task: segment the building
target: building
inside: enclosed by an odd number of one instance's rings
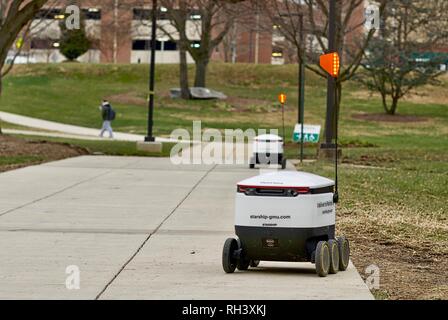
[[[99,63],[147,63],[150,59],[151,9],[148,5],[151,1],[135,0],[76,0],[83,13],[86,31],[92,43],[91,49],[77,60],[82,62]],[[212,60],[231,62],[274,64],[293,63],[298,62],[293,48],[288,48],[288,44],[268,18],[261,13],[248,7],[246,15],[236,22],[221,43],[212,54]],[[66,60],[59,52],[60,29],[59,25],[65,18],[65,8],[74,1],[57,1],[58,5],[43,8],[36,16],[31,25],[31,34],[22,49],[23,54],[32,62],[46,62],[51,63],[60,62]],[[159,29],[157,35],[156,54],[156,63],[179,63],[179,53],[176,42],[178,36],[167,18],[166,9],[160,7],[158,17],[158,23],[170,36]],[[192,46],[199,46],[201,15],[199,11],[192,11],[188,16],[187,29]],[[314,36],[308,34],[305,40],[309,51],[320,55],[320,49]],[[362,17],[363,13],[362,9],[355,13],[356,24]],[[192,64],[193,60],[188,54],[187,61]]]
[[[150,59],[151,7],[147,5],[150,1],[136,0],[127,0],[123,1],[113,0],[81,0],[76,3],[82,10],[86,32],[92,44],[91,49],[77,60],[82,62],[97,63],[147,63]],[[59,52],[59,41],[61,34],[59,25],[64,22],[67,7],[72,1],[57,1],[57,5],[43,8],[31,23],[31,30],[22,47],[22,55],[27,57],[30,62],[56,63],[64,61],[65,57]],[[270,63],[272,48],[272,34],[240,28],[233,42],[236,42],[234,53],[234,62],[245,62]],[[156,63],[176,63],[180,60],[176,41],[178,37],[166,14],[166,9],[160,7],[158,15],[158,24],[164,28],[165,32],[159,29],[157,33],[156,56]],[[192,12],[188,15],[187,30],[192,46],[199,46],[201,17],[200,12]],[[225,47],[222,43],[211,56],[213,60],[225,60]],[[192,64],[193,60],[188,54],[187,61]]]
[[[78,1],[83,13],[86,32],[92,43],[91,49],[77,60],[82,62],[101,63],[136,63],[149,61],[150,18],[151,10],[139,5],[143,1],[121,1],[111,0],[89,1]],[[61,35],[59,24],[64,22],[68,2],[59,1],[57,7],[48,7],[41,10],[31,24],[31,38],[23,50],[36,62],[60,62],[65,59],[59,52],[59,40]],[[157,37],[157,46],[155,50],[159,51],[156,57],[158,63],[174,63],[178,61],[178,53],[176,43],[171,40],[159,30]],[[167,25],[167,21],[162,10],[159,15],[159,23]],[[192,36],[194,40],[200,38]]]

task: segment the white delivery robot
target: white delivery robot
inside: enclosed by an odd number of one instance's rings
[[[253,154],[250,160],[249,166],[252,170],[258,164],[279,164],[283,170],[286,166],[286,159],[284,156],[284,142],[283,138],[277,135],[271,134],[263,134],[265,135],[260,135],[254,138],[253,145]]]
[[[335,238],[335,214],[334,181],[311,173],[291,171],[278,171],[260,175],[241,181],[237,185],[235,212],[235,231],[238,238],[228,238],[225,242],[222,255],[223,270],[227,273],[233,273],[236,267],[240,270],[246,270],[250,267],[257,267],[260,260],[269,261],[281,261],[310,262],[315,263],[316,273],[323,277],[330,273],[335,273],[339,270],[344,271],[348,267],[350,250],[348,240],[343,237]]]

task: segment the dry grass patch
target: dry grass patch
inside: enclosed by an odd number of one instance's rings
[[[351,242],[352,258],[362,277],[366,278],[365,268],[372,264],[377,265],[380,270],[380,290],[372,293],[379,298],[396,299],[448,299],[448,279],[446,271],[448,267],[448,227],[446,221],[442,219],[444,212],[436,212],[432,215],[403,206],[395,206],[382,203],[366,203],[361,201],[347,208],[342,205],[338,211],[338,231],[347,235]]]

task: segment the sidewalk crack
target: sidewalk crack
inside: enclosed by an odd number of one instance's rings
[[[218,166],[215,165],[207,171],[193,186],[186,195],[176,206],[161,222],[152,232],[148,234],[148,235],[142,243],[126,262],[123,265],[119,270],[105,286],[98,294],[95,298],[95,300],[99,300],[104,293],[115,280],[121,273],[137,255],[143,248],[150,239],[152,235],[156,234],[157,232],[162,226],[176,211],[199,185],[208,175],[211,172]]]

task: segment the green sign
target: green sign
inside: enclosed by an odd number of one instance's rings
[[[319,125],[308,125],[304,124],[303,133],[304,133],[303,140],[304,142],[309,143],[318,143],[320,136],[320,132],[321,126]],[[293,137],[293,141],[299,143],[301,142],[301,124],[296,124],[294,130]]]

